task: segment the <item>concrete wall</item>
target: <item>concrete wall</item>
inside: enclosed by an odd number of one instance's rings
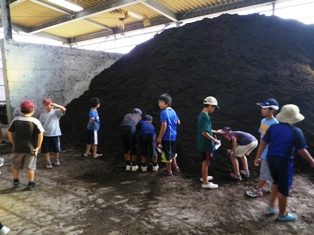
[[[105,69],[109,67],[115,62],[123,56],[120,54],[108,53],[68,48],[44,45],[16,42],[12,40],[3,40],[1,40],[1,47],[3,67],[3,74],[6,96],[6,101],[8,120],[9,123],[15,116],[19,115],[19,107],[21,102],[28,99],[33,101],[37,107],[34,117],[43,111],[42,102],[43,98],[49,97],[55,102],[65,106],[75,98],[78,98],[82,93],[88,89],[91,80],[97,75]]]

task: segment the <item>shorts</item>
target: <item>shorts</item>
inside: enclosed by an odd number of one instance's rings
[[[278,192],[287,197],[289,196],[289,192],[291,188],[293,179],[293,170],[294,166],[293,159],[289,159],[284,157],[271,156],[267,156],[267,160],[268,164],[273,180],[273,184],[278,186]]]
[[[87,140],[87,144],[94,145],[98,145],[98,131],[96,130],[87,130],[87,136],[88,136]]]
[[[49,137],[44,136],[41,148],[41,153],[48,153],[54,151],[52,152],[57,153],[61,152],[60,141],[60,140],[59,136]]]
[[[172,159],[176,157],[175,150],[175,141],[166,141],[162,140],[162,147],[165,154],[166,160],[166,162],[172,162]]]
[[[264,159],[260,159],[260,172],[259,179],[263,181],[268,181],[273,182],[273,178],[272,177],[268,166],[268,162]]]
[[[12,168],[13,169],[18,170],[22,170],[25,166],[27,170],[32,171],[36,170],[36,166],[37,158],[36,156],[32,154],[18,153],[13,153]]]
[[[140,140],[141,152],[142,156],[147,157],[152,157],[157,156],[156,147],[156,135],[148,134],[140,136]]]
[[[256,141],[258,140],[254,141],[246,145],[238,145],[236,149],[237,153],[237,156],[235,157],[241,157],[245,155],[249,155],[257,146],[258,145],[258,141]]]
[[[213,154],[210,152],[199,152],[200,155],[203,161],[209,161],[210,163],[211,158],[212,160]]]
[[[128,152],[131,156],[135,154],[136,154],[136,129],[130,126],[120,126],[120,137],[122,141],[123,146],[124,154],[128,154]]]

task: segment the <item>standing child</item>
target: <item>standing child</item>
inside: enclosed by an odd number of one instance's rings
[[[203,177],[200,179],[203,183],[202,184],[202,188],[209,189],[213,189],[218,188],[218,185],[208,181],[214,180],[212,176],[208,176],[208,169],[213,153],[215,149],[215,144],[220,144],[219,140],[213,137],[213,133],[216,133],[217,131],[212,130],[211,120],[209,114],[214,112],[216,108],[219,109],[217,99],[211,96],[207,96],[203,102],[203,109],[201,113],[200,113],[198,117],[197,140],[197,149],[200,154],[203,161],[202,164],[202,168],[201,172]]]
[[[61,149],[60,146],[60,140],[61,132],[59,122],[60,118],[65,114],[66,108],[62,106],[52,102],[51,98],[46,98],[42,101],[45,109],[45,111],[40,115],[39,120],[45,129],[44,134],[43,142],[41,148],[41,153],[43,153],[45,157],[46,163],[46,168],[51,170],[52,166],[50,159],[50,153],[53,149],[55,160],[54,165],[59,166],[60,164],[59,158]],[[55,106],[58,109],[54,109]]]
[[[36,188],[36,184],[34,180],[35,176],[36,165],[38,152],[42,144],[43,136],[44,129],[38,119],[33,117],[35,105],[29,100],[25,100],[20,106],[21,111],[24,116],[19,116],[14,118],[9,126],[7,135],[9,139],[13,146],[12,175],[13,173],[13,184],[14,188],[18,188],[20,183],[19,178],[19,171],[25,167],[27,168],[28,182],[28,190],[32,190]]]
[[[230,173],[230,177],[239,181],[243,180],[242,179],[240,173],[246,177],[250,177],[250,172],[249,172],[247,159],[246,155],[248,155],[257,147],[258,143],[257,139],[252,135],[246,132],[238,131],[232,131],[230,127],[225,127],[221,130],[224,136],[227,140],[231,142],[232,146],[232,150],[229,150],[230,156],[234,171],[234,173]],[[243,170],[240,170],[239,167],[238,159],[236,158],[241,158]]]
[[[153,117],[149,115],[145,115],[141,121],[137,124],[137,130],[139,134],[140,139],[141,153],[141,159],[142,163],[141,170],[143,171],[147,171],[147,157],[152,157],[153,171],[158,171],[159,166],[158,165],[157,161],[156,142],[156,134],[155,127],[152,125]]]
[[[276,124],[278,123],[278,119],[274,118],[274,114],[279,108],[278,102],[274,99],[270,98],[265,100],[265,101],[261,103],[257,103],[261,108],[261,112],[263,117],[264,117],[261,121],[260,125],[259,132],[261,135],[261,139],[265,134],[267,130],[271,125]],[[260,172],[259,179],[257,184],[257,188],[250,191],[246,191],[246,195],[250,196],[251,197],[261,197],[263,196],[262,189],[264,185],[265,185],[267,181],[272,182],[273,182],[268,166],[266,158],[267,152],[267,147],[266,147],[261,155],[260,160],[259,158],[255,158],[254,165],[258,166],[260,162]],[[275,201],[275,197],[272,203],[271,202],[270,208],[272,208]]]
[[[97,153],[98,139],[98,133],[100,126],[100,120],[97,109],[100,107],[100,100],[96,97],[94,97],[90,100],[91,108],[89,112],[89,120],[87,126],[87,132],[88,134],[86,150],[84,156],[87,157],[91,155],[90,151],[92,147],[92,150],[93,154],[92,154],[94,159],[101,157],[103,155]]]
[[[157,140],[157,144],[161,144],[166,158],[166,169],[163,174],[167,176],[172,176],[172,171],[179,171],[179,168],[177,164],[176,157],[177,156],[174,149],[177,135],[177,125],[181,123],[175,111],[171,107],[172,99],[169,94],[165,93],[159,97],[159,106],[161,110],[160,116],[161,122],[161,128]]]
[[[293,155],[296,150],[303,158],[309,162],[312,167],[314,167],[314,160],[306,149],[307,147],[305,139],[302,130],[292,125],[303,120],[304,116],[301,114],[298,106],[291,104],[289,104],[282,107],[281,112],[276,117],[279,122],[278,124],[274,124],[270,126],[262,139],[257,152],[256,158],[259,158],[268,144],[267,160],[273,181],[271,196],[271,201],[273,197],[278,198],[279,206],[279,211],[274,209],[267,211],[278,215],[276,220],[283,222],[294,221],[298,218],[295,214],[287,213],[286,209],[287,207],[289,193],[293,179],[294,158]]]

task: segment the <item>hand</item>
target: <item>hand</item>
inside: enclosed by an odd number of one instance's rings
[[[232,153],[231,152],[231,149],[227,149],[226,152],[228,154]]]
[[[218,145],[222,142],[220,140],[216,139],[214,139],[215,146],[216,145]]]
[[[260,160],[261,159],[255,159],[254,161],[254,165],[257,166],[259,166]]]
[[[162,141],[161,138],[157,138],[157,145],[162,143],[160,142]]]
[[[38,147],[34,149],[33,152],[36,157],[38,154],[38,152],[40,148]]]

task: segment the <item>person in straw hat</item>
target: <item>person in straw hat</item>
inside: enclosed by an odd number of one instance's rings
[[[279,122],[280,123],[271,125],[263,137],[257,152],[258,159],[267,145],[268,146],[267,160],[272,177],[274,181],[272,186],[271,199],[278,198],[279,210],[268,207],[267,212],[271,214],[278,214],[276,220],[282,222],[295,221],[298,217],[294,214],[286,212],[289,193],[293,179],[293,166],[294,168],[293,158],[294,152],[297,151],[303,158],[309,162],[312,167],[314,167],[314,161],[310,153],[306,150],[307,146],[302,130],[292,125],[303,120],[304,116],[300,112],[299,107],[293,104],[288,104],[283,106],[280,113],[276,117]]]

